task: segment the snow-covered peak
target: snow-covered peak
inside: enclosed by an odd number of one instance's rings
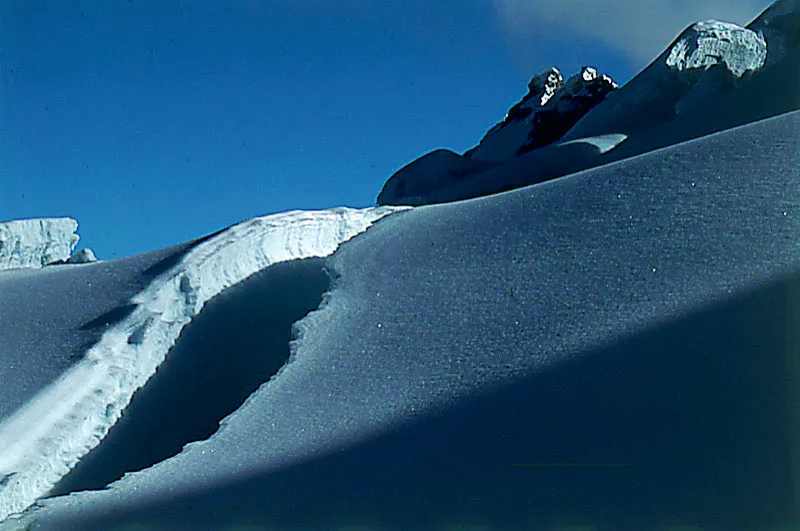
[[[0,270],[19,268],[39,268],[49,263],[67,260],[79,241],[79,237],[77,233],[78,222],[71,218],[50,218],[17,220],[0,223]]]
[[[755,71],[764,66],[767,55],[767,44],[762,35],[738,25],[714,20],[709,20],[694,24],[684,32],[669,52],[666,59],[667,66],[678,71],[701,69],[705,70],[716,65],[724,65],[735,77],[740,77],[749,71]]]
[[[585,66],[565,82],[558,68],[551,68],[533,77],[528,85],[528,91],[521,101],[511,107],[503,121],[491,128],[476,147],[465,153],[466,156],[476,160],[496,162],[510,159],[520,154],[556,141],[587,112],[605,98],[607,94],[619,86],[608,76],[601,74],[594,68]]]
[[[572,76],[564,83],[562,88],[534,115],[531,128],[524,143],[517,148],[517,154],[522,154],[553,143],[557,141],[587,113],[606,98],[613,91],[619,87],[609,75],[601,74],[594,68],[586,66]]]

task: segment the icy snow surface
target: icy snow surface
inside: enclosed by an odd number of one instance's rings
[[[722,64],[737,77],[741,77],[745,72],[758,70],[764,65],[767,55],[767,44],[763,37],[755,32],[737,25],[713,20],[695,23],[685,32],[671,50],[666,60],[666,65],[679,71],[695,69],[707,69],[718,64]]]
[[[301,320],[291,362],[226,420],[210,439],[188,445],[181,454],[117,481],[107,489],[44,501],[30,516],[43,529],[62,529],[77,521],[85,529],[104,529],[123,524],[154,529],[181,529],[252,520],[266,525],[277,515],[302,523],[324,509],[352,518],[404,514],[421,504],[436,517],[474,509],[487,517],[512,518],[525,503],[549,511],[552,489],[563,478],[564,503],[582,484],[572,474],[595,482],[579,495],[597,501],[602,513],[630,500],[639,511],[638,493],[650,488],[644,501],[662,503],[661,494],[693,507],[707,497],[680,487],[681,474],[691,474],[688,483],[712,490],[735,454],[669,456],[679,473],[665,470],[654,443],[673,436],[673,422],[683,426],[682,441],[691,440],[697,427],[713,426],[706,436],[720,451],[735,417],[739,373],[725,380],[739,363],[738,351],[715,350],[723,338],[739,332],[722,313],[713,314],[720,336],[707,343],[700,329],[664,351],[659,334],[639,346],[615,349],[612,359],[599,356],[609,346],[663,326],[669,340],[669,325],[738,298],[800,271],[800,199],[797,131],[800,113],[795,112],[528,188],[465,202],[423,207],[390,218],[342,248],[328,262],[335,273],[334,289],[320,310]],[[571,461],[575,455],[558,453],[562,447],[582,449],[590,462],[641,459],[640,466],[619,471],[583,472],[513,469],[513,461]],[[611,480],[634,478],[625,497],[603,498]],[[583,402],[582,390],[600,380],[610,382],[600,395]],[[629,421],[616,417],[643,397],[647,405]],[[717,404],[715,396],[703,394],[710,384],[734,402]],[[687,403],[681,391],[688,381],[699,401]],[[683,361],[683,352],[700,340],[704,346]],[[575,366],[581,378],[559,385]],[[400,442],[363,446],[369,438]],[[737,511],[723,496],[720,508]],[[538,403],[539,388],[553,387]],[[420,429],[403,427],[419,419]],[[592,454],[595,442],[604,453]]]
[[[38,268],[55,261],[68,259],[80,239],[76,232],[78,227],[78,222],[72,218],[64,218],[50,218],[19,220],[0,222],[0,270],[16,268]]]
[[[80,361],[66,370],[61,377],[0,424],[0,478],[5,478],[0,484],[0,519],[23,510],[44,494],[75,465],[77,461],[99,442],[116,421],[136,390],[152,375],[178,337],[181,330],[202,308],[205,303],[223,290],[271,264],[295,259],[328,256],[343,242],[364,231],[374,222],[398,209],[380,207],[361,210],[341,208],[318,212],[296,211],[253,219],[234,226],[191,249],[178,264],[158,277],[130,301],[137,305],[129,315],[108,329]]]

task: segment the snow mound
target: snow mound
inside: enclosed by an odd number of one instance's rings
[[[79,241],[79,237],[76,232],[78,227],[77,221],[71,218],[51,218],[16,220],[0,223],[0,270],[19,268],[39,268],[49,263],[68,259]]]
[[[316,212],[295,211],[253,219],[234,226],[195,247],[175,266],[158,277],[130,301],[137,307],[130,315],[107,330],[96,345],[58,380],[0,425],[0,520],[24,510],[46,493],[85,455],[98,444],[118,419],[136,391],[152,376],[178,338],[181,331],[201,310],[206,302],[224,290],[272,264],[297,259],[329,256],[342,243],[364,231],[374,222],[399,209],[386,207],[376,207],[361,210],[342,208]]]
[[[89,248],[84,248],[79,251],[75,254],[69,258],[65,261],[69,264],[83,264],[95,262],[98,260],[94,252]]]
[[[737,25],[713,20],[699,22],[687,29],[670,51],[666,59],[667,66],[678,71],[698,69],[706,69],[722,64],[736,77],[742,77],[747,71],[755,71],[764,66],[767,55],[767,44],[763,36],[755,32]]]

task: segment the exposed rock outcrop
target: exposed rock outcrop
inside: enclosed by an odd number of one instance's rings
[[[533,77],[528,85],[528,91],[522,99],[510,108],[504,119],[489,130],[477,146],[460,155],[448,150],[436,150],[413,161],[393,174],[385,185],[378,198],[378,204],[402,204],[404,198],[423,197],[435,190],[455,184],[471,176],[506,162],[535,149],[557,142],[577,121],[618,86],[609,76],[600,74],[593,67],[583,67],[580,72],[572,76],[565,82],[558,69],[551,68]]]

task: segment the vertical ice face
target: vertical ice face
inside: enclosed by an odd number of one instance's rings
[[[705,69],[721,64],[736,77],[740,77],[749,71],[755,71],[764,66],[767,55],[767,45],[762,35],[737,25],[713,20],[695,23],[685,32],[670,51],[666,59],[667,66],[680,72],[688,70]]]
[[[16,268],[38,268],[55,261],[68,259],[78,243],[79,237],[76,232],[78,227],[77,221],[71,218],[50,218],[19,220],[0,223],[0,270]]]
[[[19,410],[0,423],[0,520],[24,510],[46,493],[85,455],[100,442],[116,422],[136,391],[150,378],[177,340],[181,331],[204,307],[205,303],[228,287],[273,264],[290,260],[326,256],[334,252],[339,245],[365,230],[377,220],[400,209],[388,207],[360,209],[343,208],[314,212],[293,211],[249,220],[233,226],[193,248],[178,264],[155,279],[130,301],[137,307],[128,316],[106,330],[98,342],[87,351],[81,360]]]

